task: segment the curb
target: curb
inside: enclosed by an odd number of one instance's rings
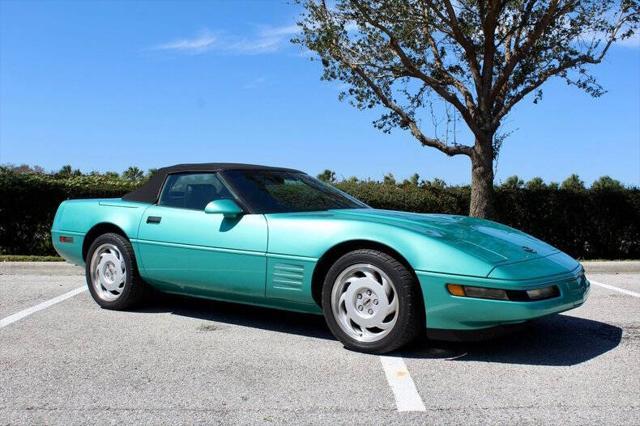
[[[67,262],[0,262],[0,275],[84,275],[84,267],[71,264]],[[587,261],[581,262],[587,273],[627,273],[640,272],[640,261],[631,260],[633,261]]]
[[[621,273],[640,272],[640,261],[632,260],[627,261],[587,261],[581,262],[587,273]]]
[[[79,266],[66,262],[0,262],[0,275],[46,275],[65,276],[84,275],[84,267]]]

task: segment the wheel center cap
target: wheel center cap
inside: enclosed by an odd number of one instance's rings
[[[98,265],[100,282],[105,289],[109,291],[117,290],[124,277],[121,271],[120,261],[113,254],[106,254],[102,256],[101,263]]]
[[[369,288],[364,287],[356,292],[356,297],[354,303],[356,311],[360,316],[365,317],[369,317],[375,315],[378,309],[378,295],[373,291]]]

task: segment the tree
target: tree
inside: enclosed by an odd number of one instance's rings
[[[73,172],[72,166],[70,165],[64,165],[57,173],[58,176],[63,177],[68,177],[72,176]]]
[[[403,185],[408,186],[416,186],[416,187],[420,185],[420,177],[418,173],[415,173],[403,181]]]
[[[82,173],[80,169],[73,169],[71,165],[64,165],[59,171],[55,173],[56,176],[62,178],[68,178],[76,176],[82,176]]]
[[[328,183],[335,183],[336,181],[336,176],[334,171],[327,169],[326,168],[323,172],[317,175],[317,178],[322,181]]]
[[[148,169],[146,176],[147,179],[149,179],[156,175],[158,171],[158,169],[156,168],[150,168],[152,169]]]
[[[571,191],[577,192],[584,191],[585,187],[584,183],[577,174],[571,174],[568,178],[564,180],[560,186],[561,189]]]
[[[599,191],[603,190],[616,191],[621,191],[625,189],[624,185],[619,181],[608,176],[603,176],[598,179],[591,184],[591,189]]]
[[[126,170],[122,173],[122,177],[127,180],[133,181],[137,181],[143,179],[144,177],[144,173],[142,170],[135,166],[131,166]]]
[[[464,155],[471,159],[471,216],[490,217],[493,207],[494,163],[504,138],[498,131],[503,120],[516,104],[533,92],[535,103],[542,98],[541,85],[556,76],[596,97],[603,94],[603,89],[590,72],[589,66],[600,63],[614,42],[634,36],[639,20],[639,0],[338,0],[329,8],[324,0],[298,0],[305,7],[299,23],[302,33],[292,41],[305,46],[320,57],[324,69],[323,80],[341,80],[346,89],[341,92],[340,99],[348,97],[359,110],[382,106],[385,112],[374,124],[386,133],[395,128],[407,129],[422,146],[434,148],[449,156]],[[427,132],[419,114],[427,106],[431,95],[440,99],[460,117],[469,129],[471,142],[466,144]]]
[[[525,184],[525,187],[530,190],[538,190],[545,189],[546,185],[544,181],[541,177],[534,177]]]
[[[430,188],[436,188],[434,189],[444,190],[447,186],[446,182],[443,180],[438,178],[434,178],[432,181],[428,181],[426,182],[426,186]]]
[[[383,183],[386,185],[395,185],[397,184],[395,176],[391,173],[388,173],[384,175],[383,179]]]
[[[523,187],[524,185],[524,180],[523,180],[516,175],[514,175],[509,177],[503,182],[502,186],[503,188],[514,189],[519,189]]]
[[[27,164],[22,164],[18,166],[11,164],[6,164],[5,167],[11,170],[16,173],[21,174],[44,174],[45,172],[43,167],[37,165],[31,166]]]

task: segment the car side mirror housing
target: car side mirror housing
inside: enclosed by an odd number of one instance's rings
[[[222,214],[226,218],[235,218],[243,214],[243,210],[234,200],[228,199],[220,199],[209,202],[205,207],[204,211],[208,214]]]

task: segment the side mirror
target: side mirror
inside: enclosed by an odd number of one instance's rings
[[[228,199],[220,199],[209,202],[205,207],[204,211],[208,214],[222,214],[226,218],[234,218],[239,216],[243,214],[243,210],[241,208],[234,200]]]

